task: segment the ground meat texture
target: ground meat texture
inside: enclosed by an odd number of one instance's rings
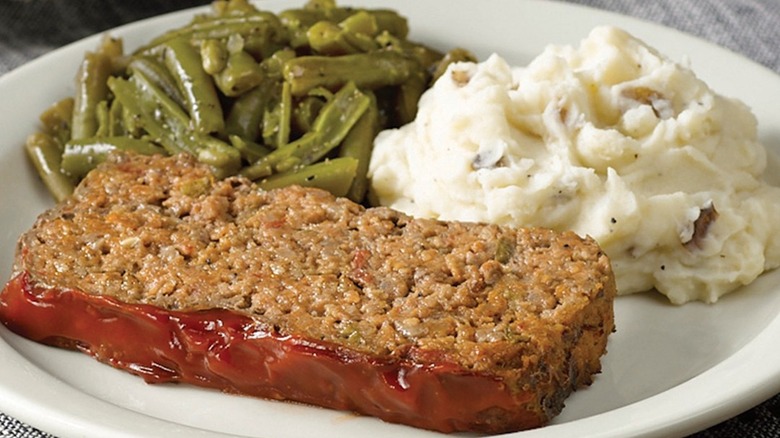
[[[348,401],[337,403],[275,389],[265,392],[245,391],[235,385],[230,390],[281,399],[292,399],[378,416],[386,420],[449,432],[462,430],[501,432],[540,426],[562,410],[564,400],[574,389],[592,383],[613,326],[614,279],[608,259],[591,239],[539,229],[514,229],[492,225],[414,219],[388,208],[367,208],[320,190],[292,187],[265,192],[243,178],[214,179],[208,168],[187,157],[116,155],[86,177],[70,199],[40,216],[34,227],[19,240],[14,278],[0,299],[0,318],[15,331],[33,333],[32,322],[11,313],[11,289],[37,290],[51,288],[103,298],[115,305],[179,315],[206,315],[209,310],[224,320],[230,314],[281,343],[295,338],[299,344],[335,352],[335,371],[363,362],[376,368],[381,364],[384,382],[400,394],[409,390],[409,382],[387,379],[386,366],[402,363],[404,370],[423,369],[442,386],[449,378],[461,388],[469,376],[489,382],[525,412],[517,415],[504,405],[482,410],[465,419],[413,418],[400,408],[394,412],[374,406],[359,406],[349,393],[337,396]],[[90,349],[84,339],[63,340],[63,335],[38,333],[41,341],[82,349],[115,366],[122,366]],[[144,376],[149,381],[180,381],[176,376],[157,380]],[[425,403],[440,403],[425,393]],[[228,382],[208,385],[228,389]],[[122,344],[100,348],[121,350]]]

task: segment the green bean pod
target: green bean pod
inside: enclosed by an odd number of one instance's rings
[[[202,68],[203,63],[199,52],[186,40],[182,38],[175,38],[165,43],[164,62],[175,79],[179,89],[183,94],[187,108],[195,129],[198,133],[205,134],[220,132],[224,129],[224,117],[219,98],[213,80]]]
[[[86,138],[94,136],[98,128],[96,108],[100,101],[105,100],[109,94],[106,82],[112,71],[110,58],[104,54],[95,52],[87,52],[77,74],[71,134],[74,139]]]
[[[159,154],[164,154],[166,150],[146,140],[124,137],[96,137],[96,138],[76,140],[66,143],[60,166],[62,171],[73,178],[80,179],[106,159],[110,152],[117,150],[128,151],[146,155]]]
[[[358,11],[341,21],[338,25],[348,33],[362,34],[371,37],[376,36],[380,31],[377,20],[375,15],[365,10],[358,10]]]
[[[51,136],[58,141],[58,143],[63,144],[69,140],[71,136],[71,125],[73,117],[74,99],[71,97],[67,97],[56,102],[46,109],[39,117],[43,127],[43,132]]]
[[[426,75],[423,70],[418,70],[411,75],[407,81],[398,86],[398,90],[396,98],[396,120],[399,125],[407,124],[415,119],[418,108],[418,103],[422,95],[427,88],[428,81]]]
[[[313,130],[314,122],[322,109],[326,103],[326,99],[316,96],[307,95],[299,100],[292,113],[291,121],[294,128],[299,132],[303,133]]]
[[[227,16],[233,14],[250,14],[258,12],[258,9],[251,4],[248,0],[222,0],[218,1],[212,1],[211,6],[213,11],[216,16]]]
[[[218,178],[223,178],[236,174],[241,166],[241,155],[240,151],[219,139],[205,135],[203,136],[195,136],[194,141],[198,143],[200,147],[196,154],[196,156],[200,162],[210,165]]]
[[[218,73],[224,69],[227,64],[227,61],[229,53],[224,41],[213,39],[208,39],[201,42],[200,50],[204,71],[209,74],[213,75]]]
[[[309,28],[316,23],[324,20],[336,23],[341,21],[349,16],[351,12],[343,8],[298,8],[286,10],[279,13],[280,21],[288,31],[290,47],[299,48],[308,46],[309,42],[307,34]]]
[[[345,137],[342,142],[339,148],[339,156],[353,158],[357,160],[357,164],[353,181],[345,195],[347,197],[355,202],[361,202],[366,194],[368,186],[368,180],[367,176],[374,139],[381,129],[379,110],[375,97],[372,94],[370,104],[364,113]]]
[[[124,113],[122,104],[116,99],[112,99],[109,109],[109,129],[108,136],[114,137],[115,136],[128,136],[128,131],[124,124]]]
[[[109,79],[109,86],[117,98],[129,112],[135,115],[136,120],[153,139],[165,148],[169,155],[184,152],[192,154],[201,161],[212,166],[217,174],[224,176],[235,173],[240,166],[241,156],[236,149],[225,143],[208,135],[204,135],[190,130],[191,122],[184,110],[141,74],[135,74],[128,80],[113,77]]]
[[[291,91],[294,96],[302,96],[315,87],[324,87],[330,89],[337,89],[349,82],[354,82],[359,88],[372,89],[403,84],[415,71],[422,68],[416,60],[393,51],[377,51],[373,52],[334,57],[320,56],[302,56],[287,61],[284,66],[284,77],[291,85]]]
[[[225,67],[219,72],[213,75],[214,81],[219,89],[225,96],[232,97],[237,97],[258,86],[264,79],[264,75],[261,67],[250,54],[242,50],[230,54],[227,59]]]
[[[238,97],[234,102],[227,116],[225,123],[225,133],[228,135],[236,135],[248,140],[255,141],[259,139],[261,134],[261,126],[266,106],[273,88],[277,85],[276,81],[266,80],[258,86]]]
[[[36,133],[29,136],[25,143],[25,149],[26,153],[44,184],[58,203],[71,195],[74,189],[74,184],[71,178],[62,172],[60,168],[62,158],[61,153],[61,147],[57,141],[50,135],[43,133]]]
[[[476,62],[477,60],[476,56],[469,51],[461,48],[456,48],[445,53],[442,59],[436,63],[435,68],[432,73],[431,84],[438,80],[445,72],[451,64],[459,62]]]
[[[321,188],[330,192],[336,196],[345,196],[349,189],[355,176],[359,160],[349,157],[344,157],[322,161],[300,169],[278,174],[264,179],[258,182],[258,186],[265,190],[269,190],[292,185]]]
[[[252,165],[243,169],[240,173],[251,179],[257,179],[311,164],[322,158],[342,141],[349,131],[370,105],[370,98],[356,87],[351,81],[339,90],[320,112],[314,123],[313,130],[305,134],[297,140],[277,149],[273,152]]]
[[[279,79],[280,81],[283,77],[283,70],[286,62],[296,57],[296,52],[288,48],[287,48],[276,51],[269,57],[264,59],[261,62],[261,67],[268,78]]]
[[[376,21],[377,25],[377,33],[386,32],[400,38],[406,39],[409,33],[409,27],[407,19],[396,11],[388,9],[373,9],[367,12],[371,14]]]
[[[290,45],[294,49],[309,46],[308,30],[316,23],[326,21],[333,23],[341,23],[357,14],[368,14],[376,25],[376,34],[384,32],[400,38],[406,38],[409,32],[409,27],[406,19],[395,11],[387,9],[371,9],[367,10],[344,7],[336,7],[332,5],[308,5],[304,8],[290,9],[278,13],[280,20],[289,33]],[[348,28],[349,32],[354,32],[354,28]]]
[[[121,110],[121,126],[125,135],[136,138],[144,136],[147,131],[144,127],[144,118],[136,110],[135,112],[136,107],[129,108],[123,104],[119,97],[118,97],[113,100],[120,107],[117,109]]]
[[[290,47],[286,39],[283,41],[276,39],[270,39],[264,35],[254,34],[251,34],[244,36],[244,51],[248,53],[258,60],[263,60],[280,50]]]
[[[237,149],[248,163],[252,164],[271,153],[272,151],[264,146],[236,135],[230,135],[229,138],[231,145]]]
[[[331,56],[359,53],[363,51],[351,43],[346,37],[347,33],[340,27],[336,24],[328,21],[319,21],[307,29],[306,36],[310,46],[316,53]]]
[[[122,39],[113,37],[105,33],[96,51],[109,59],[111,68],[111,73],[117,75],[123,73],[127,67],[128,60],[124,56],[124,45]]]
[[[185,98],[171,73],[163,63],[152,57],[146,56],[135,56],[130,61],[128,65],[128,70],[131,74],[134,72],[140,72],[184,109],[186,106]]]
[[[304,9],[309,10],[318,11],[322,11],[326,13],[332,11],[336,8],[336,0],[308,0],[304,6]]]
[[[188,40],[191,44],[198,45],[206,39],[225,39],[234,34],[245,36],[253,35],[264,38],[269,41],[280,43],[287,39],[287,31],[277,16],[271,12],[258,11],[253,13],[244,15],[232,15],[213,17],[208,16],[194,21],[187,26],[169,31],[154,39],[146,45],[138,49],[135,53],[154,53],[160,50],[161,46],[173,39],[182,38]]]
[[[269,146],[277,149],[285,145],[289,142],[291,128],[292,98],[289,84],[281,82],[281,90],[278,90],[278,95],[274,96],[273,105],[265,112],[263,117],[262,136],[265,144]]]
[[[211,13],[197,15],[187,24],[159,35],[127,57],[120,38],[104,37],[94,52],[86,53],[76,79],[75,97],[61,101],[41,115],[42,135],[31,137],[26,146],[30,158],[58,200],[73,191],[73,185],[113,150],[135,150],[142,153],[189,154],[211,167],[218,179],[240,173],[267,187],[285,184],[300,184],[324,188],[362,203],[367,189],[367,170],[374,139],[379,130],[411,121],[416,115],[418,98],[449,62],[467,59],[467,51],[444,54],[407,39],[409,30],[406,18],[391,10],[338,7],[335,0],[307,0],[302,8],[286,10],[278,14],[259,10],[251,0],[213,0]]]
[[[140,129],[146,132],[163,146],[170,155],[186,152],[196,155],[197,151],[186,142],[189,120],[186,114],[173,100],[160,90],[155,87],[142,73],[137,72],[132,75],[130,80],[113,77],[109,79],[108,84],[115,97],[122,105],[125,115],[125,125],[130,126],[135,131]]]
[[[99,102],[96,108],[96,117],[98,125],[98,128],[95,134],[96,137],[107,136],[110,130],[110,125],[109,104],[107,100],[102,100],[104,101]]]
[[[310,47],[315,53],[333,56],[366,52],[378,49],[379,45],[373,38],[378,32],[377,22],[373,15],[366,11],[360,10],[349,16],[337,24],[326,20],[319,21],[311,26],[307,32]]]

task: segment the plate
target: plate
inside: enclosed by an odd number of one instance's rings
[[[655,293],[620,297],[616,303],[617,332],[611,337],[602,372],[591,387],[572,394],[563,413],[545,428],[507,435],[516,438],[563,437],[682,436],[715,424],[755,405],[780,391],[780,352],[776,341],[780,336],[780,271],[766,273],[751,285],[723,298],[716,306],[693,302],[677,308]],[[141,379],[100,364],[85,355],[35,344],[0,328],[0,410],[51,433],[64,436],[187,437],[210,436],[283,437],[311,436],[326,437],[429,437],[437,434],[336,411],[230,395],[188,386],[145,384]],[[548,43],[575,44],[599,24],[621,26],[675,60],[689,59],[694,70],[719,93],[739,98],[752,107],[759,120],[761,141],[773,151],[780,149],[780,120],[775,116],[780,77],[738,55],[682,33],[631,18],[568,4],[527,0],[425,0],[344,0],[343,4],[372,7],[392,6],[410,19],[413,39],[444,49],[456,46],[471,48],[482,60],[495,51],[517,66],[532,60]],[[100,36],[94,36],[52,52],[0,78],[0,236],[0,279],[9,277],[16,239],[52,202],[25,158],[21,147],[26,136],[36,129],[38,114],[55,100],[73,94],[72,81],[83,53],[96,47]],[[111,30],[131,49],[167,29],[186,23],[197,9],[166,15]],[[274,11],[300,6],[303,1],[270,0],[259,3],[262,8]]]

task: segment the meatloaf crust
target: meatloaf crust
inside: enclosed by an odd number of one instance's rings
[[[561,411],[565,399],[573,390],[592,383],[613,328],[615,284],[608,258],[592,239],[540,229],[515,229],[491,225],[416,219],[386,208],[367,208],[320,190],[292,187],[265,192],[239,176],[217,181],[208,169],[187,156],[153,157],[116,154],[84,179],[71,198],[40,216],[33,228],[19,239],[13,277],[0,296],[0,317],[10,329],[38,341],[83,350],[100,360],[143,376],[148,382],[181,381],[274,399],[289,399],[376,416],[388,421],[441,431],[505,432],[542,426]],[[144,335],[141,324],[117,337],[90,338],[89,319],[108,309],[130,322],[144,315],[164,315],[153,320],[176,321],[157,327],[162,340],[183,327],[189,316],[204,334],[210,326],[236,326],[231,335],[215,330],[200,341],[216,343],[202,353],[218,363],[230,346],[255,342],[252,363],[242,364],[241,373],[220,372],[220,366],[189,373],[202,356],[169,352],[156,357],[131,351]],[[275,381],[269,367],[286,359],[320,364],[307,373]],[[327,379],[326,390],[301,390],[311,378]],[[179,343],[178,349],[197,348],[197,341]]]

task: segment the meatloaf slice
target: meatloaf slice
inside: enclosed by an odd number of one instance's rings
[[[102,361],[144,377],[149,382],[183,382],[268,398],[293,400],[375,416],[385,420],[440,431],[506,432],[542,426],[560,412],[570,392],[592,382],[613,327],[614,280],[608,259],[592,239],[540,229],[515,229],[491,225],[416,219],[386,208],[367,208],[320,190],[294,187],[264,192],[240,177],[216,180],[208,169],[184,155],[176,157],[116,155],[86,177],[70,199],[41,215],[32,229],[19,239],[13,277],[0,296],[0,318],[11,330],[37,341],[82,350]]]

